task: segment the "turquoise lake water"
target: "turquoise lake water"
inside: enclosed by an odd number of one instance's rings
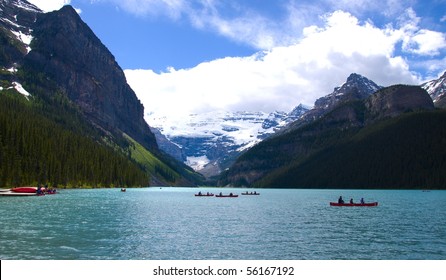
[[[60,190],[59,194],[40,197],[0,197],[0,259],[37,259],[84,260],[101,259],[124,260],[197,260],[206,259],[229,260],[273,259],[288,260],[378,259],[425,260],[446,259],[446,191],[340,190],[304,190],[260,189],[260,196],[241,196],[234,198],[194,197],[195,192],[231,192],[240,194],[244,189],[219,189],[163,188],[154,188],[129,189],[125,192],[115,189],[73,190]],[[367,202],[378,201],[379,207],[329,207],[329,201],[336,201],[341,194],[347,202],[352,196],[356,202],[363,196]]]

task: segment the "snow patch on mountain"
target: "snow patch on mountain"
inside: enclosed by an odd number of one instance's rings
[[[441,98],[445,96],[446,92],[446,72],[438,79],[432,80],[421,85],[421,87],[425,89],[429,94],[435,103],[437,103]]]
[[[206,165],[210,163],[210,160],[206,157],[208,156],[203,155],[203,156],[196,157],[190,156],[192,157],[187,157],[186,164],[191,167],[195,170],[202,170]]]
[[[18,92],[26,97],[29,97],[31,94],[27,91],[25,90],[21,84],[17,82],[12,82],[13,86],[17,91]]]
[[[226,145],[234,145],[241,146],[240,151],[258,142],[274,132],[299,116],[289,117],[287,113],[281,112],[266,113],[262,112],[230,112],[218,111],[199,114],[192,114],[180,120],[172,120],[165,116],[158,116],[154,113],[150,113],[146,115],[146,120],[151,126],[160,130],[167,138],[172,139],[176,137],[201,138],[207,138],[213,141],[217,141],[224,138],[232,144],[227,143]],[[175,144],[182,146],[180,143]]]
[[[28,27],[30,22],[36,21],[35,17],[38,14],[43,12],[34,5],[26,1],[16,0],[10,0],[6,2],[0,1],[0,25],[8,29],[15,38],[23,43],[28,54],[31,50],[30,45],[33,38],[31,34],[33,30]]]
[[[29,11],[38,13],[42,12],[41,10],[34,5],[26,1],[16,0],[17,1],[13,1],[16,7]]]
[[[27,53],[28,53],[32,50],[31,49],[30,45],[33,38],[32,34],[31,36],[32,29],[31,31],[30,29],[28,34],[23,33],[20,31],[16,32],[11,30],[11,31],[16,37],[19,40],[26,46]]]

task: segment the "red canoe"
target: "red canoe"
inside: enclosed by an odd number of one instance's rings
[[[19,187],[11,189],[12,192],[19,193],[36,193],[37,189],[36,187]]]
[[[330,202],[330,206],[337,206],[354,207],[367,207],[378,206],[378,202],[366,203],[352,203],[354,204],[348,203],[342,203]]]

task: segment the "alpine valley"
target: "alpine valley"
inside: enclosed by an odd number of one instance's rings
[[[0,187],[7,187],[43,183],[67,187],[102,187],[164,185],[179,186],[195,186],[212,183],[220,186],[255,187],[318,188],[446,188],[446,73],[438,79],[419,85],[398,85],[383,87],[358,74],[352,73],[344,83],[316,101],[312,108],[298,103],[291,112],[214,112],[207,114],[193,114],[179,122],[153,112],[144,114],[143,106],[127,82],[123,72],[113,56],[71,6],[65,6],[58,11],[46,13],[24,0],[0,0]]]

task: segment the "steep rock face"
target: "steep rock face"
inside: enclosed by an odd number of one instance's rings
[[[160,130],[154,127],[150,127],[151,131],[155,135],[158,146],[161,150],[165,152],[169,155],[181,162],[183,162],[186,160],[186,156],[180,146],[170,141],[166,136],[162,134]]]
[[[32,33],[34,37],[31,46],[32,50],[25,58],[24,67],[37,72],[43,72],[59,86],[71,100],[77,104],[90,121],[103,130],[118,133],[124,132],[151,150],[157,149],[156,140],[149,127],[145,122],[143,116],[143,107],[133,91],[127,84],[123,71],[116,62],[114,57],[82,20],[71,6],[64,6],[61,10],[45,14],[39,14]]]
[[[390,87],[385,88],[368,98],[365,104],[369,112],[369,122],[378,119],[397,116],[407,111],[428,110],[434,109],[434,104],[428,93],[425,90],[418,86],[395,85]]]

